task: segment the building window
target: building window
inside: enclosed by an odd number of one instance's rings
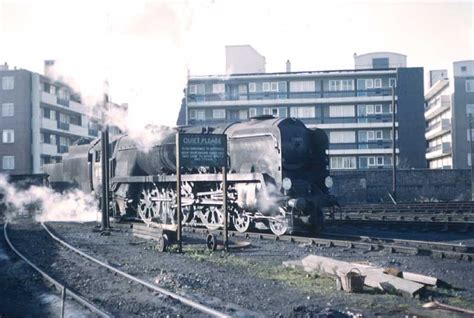
[[[226,118],[225,109],[213,109],[213,118],[216,119],[224,119]]]
[[[330,143],[355,143],[355,131],[331,131],[329,135]]]
[[[263,91],[266,92],[270,91],[270,83],[268,82],[264,82],[262,88]]]
[[[57,136],[53,134],[51,134],[50,137],[50,141],[49,143],[53,145],[57,145]]]
[[[389,78],[389,87],[396,87],[396,78]]]
[[[308,92],[315,91],[315,82],[313,81],[294,81],[290,82],[290,91],[293,92]]]
[[[279,108],[264,108],[263,113],[265,115],[271,115],[275,117],[279,117]]]
[[[2,135],[2,142],[5,143],[14,143],[14,130],[9,129],[7,130],[3,130]]]
[[[375,114],[381,114],[383,113],[383,109],[381,104],[377,104],[375,105],[374,106]]]
[[[333,105],[335,106],[330,106],[329,112],[329,116],[332,117],[354,117],[355,115],[354,105]]]
[[[249,92],[256,92],[256,83],[252,82],[253,83],[249,83]]]
[[[197,92],[197,85],[189,85],[189,94],[196,94]]]
[[[250,108],[249,111],[249,116],[250,118],[258,116],[257,115],[257,109],[255,108]]]
[[[239,119],[242,120],[246,120],[248,118],[248,114],[247,110],[239,110]]]
[[[375,133],[376,140],[383,140],[383,131],[381,130],[377,130]]]
[[[382,86],[382,80],[380,78],[376,78],[375,80],[374,78],[374,87],[377,88],[381,88]]]
[[[471,130],[471,134],[469,133],[469,129],[467,129],[467,141],[471,141],[473,139],[470,137],[474,136],[474,129]]]
[[[1,111],[2,117],[13,117],[14,115],[14,104],[12,103],[3,103],[2,105],[2,109]]]
[[[11,170],[15,169],[15,157],[13,156],[3,156],[2,159],[2,166],[3,170]]]
[[[354,157],[331,157],[330,162],[330,168],[335,170],[340,169],[356,169],[356,158]]]
[[[462,72],[466,72],[467,71],[467,67],[465,66],[461,66],[461,70]]]
[[[65,89],[59,89],[58,92],[58,98],[64,100],[70,99],[69,98],[69,92]]]
[[[220,94],[225,92],[225,84],[221,83],[217,83],[219,84],[213,84],[212,86],[212,90],[214,94]]]
[[[346,79],[348,80],[329,80],[329,91],[347,91],[354,90],[354,80],[350,79]]]
[[[374,88],[374,83],[373,79],[366,79],[365,81],[365,85],[366,89],[370,89]]]
[[[290,117],[299,118],[315,118],[315,108],[311,106],[305,106],[301,107],[291,107],[290,110]]]
[[[374,105],[366,105],[366,113],[367,115],[371,115],[374,114]]]
[[[59,121],[63,123],[69,123],[70,121],[70,119],[68,115],[63,113],[59,113]]]
[[[203,110],[196,110],[196,120],[203,121],[205,120],[205,111]]]
[[[14,78],[13,76],[10,76],[6,77],[2,77],[2,89],[5,90],[10,90],[14,89]]]
[[[466,107],[466,111],[467,115],[474,115],[474,104],[467,104]]]
[[[52,120],[57,120],[56,111],[52,110],[50,110],[49,118]]]
[[[272,93],[274,90],[275,92],[278,91],[278,82],[271,82],[271,89]]]
[[[467,80],[466,81],[466,92],[474,92],[474,79],[469,79]]]

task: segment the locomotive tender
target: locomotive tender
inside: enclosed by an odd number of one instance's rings
[[[200,127],[179,128],[182,133],[207,133],[226,134],[228,142],[228,179],[227,186],[229,215],[231,223],[237,231],[244,232],[255,226],[262,228],[269,227],[274,234],[281,235],[298,230],[308,230],[319,234],[324,224],[322,208],[333,205],[336,199],[328,193],[333,183],[328,171],[328,137],[321,129],[310,130],[299,120],[292,118],[274,118],[270,116],[259,116],[246,121],[204,128]],[[146,221],[173,225],[176,221],[176,128],[158,132],[158,139],[147,152],[141,150],[131,138],[125,135],[117,137],[110,144],[110,198],[114,216],[135,215]],[[182,221],[193,226],[200,224],[210,229],[217,229],[223,226],[222,196],[222,174],[216,169],[201,167],[197,169],[182,169]],[[100,139],[88,144],[71,146],[61,163],[45,165],[44,169],[50,176],[50,185],[56,188],[74,187],[93,192],[99,197],[101,193],[101,151]]]

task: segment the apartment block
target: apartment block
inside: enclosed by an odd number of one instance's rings
[[[371,169],[390,168],[392,164],[392,87],[395,87],[395,109],[396,113],[395,130],[397,160],[400,167],[409,168],[426,168],[423,79],[423,68],[406,67],[406,57],[395,53],[374,53],[372,61],[369,54],[365,54],[362,60],[355,56],[356,69],[320,71],[291,72],[288,64],[286,73],[264,73],[199,76],[189,76],[185,101],[186,113],[186,124],[191,125],[211,125],[219,123],[230,123],[264,115],[299,118],[310,128],[320,128],[326,131],[330,141],[330,169]],[[391,67],[394,60],[397,67]],[[362,68],[361,63],[368,67]]]
[[[42,164],[60,161],[63,153],[67,152],[69,146],[80,139],[87,141],[97,137],[101,126],[99,118],[90,115],[90,108],[82,103],[80,96],[65,84],[53,80],[45,76],[23,69],[11,69],[5,64],[0,67],[0,103],[1,107],[0,122],[0,127],[2,138],[0,145],[0,173],[21,174],[40,173]]]
[[[471,146],[470,142],[474,133],[469,131],[470,127],[469,119],[472,119],[472,127],[474,127],[474,118],[469,116],[474,116],[474,61],[469,60],[454,62],[452,72],[446,69],[429,71],[429,88],[425,95],[425,109],[426,131],[425,135],[427,142],[426,157],[429,167],[433,169],[449,169],[451,168],[462,169],[468,168],[471,164]]]

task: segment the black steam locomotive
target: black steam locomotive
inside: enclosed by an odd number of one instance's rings
[[[182,221],[192,225],[203,225],[210,229],[217,229],[223,225],[222,199],[224,190],[228,192],[228,205],[231,224],[242,233],[253,227],[268,228],[277,236],[297,230],[309,230],[318,234],[324,223],[322,208],[333,205],[335,201],[328,191],[333,184],[327,168],[328,138],[322,130],[310,130],[299,120],[292,118],[274,118],[270,116],[262,116],[245,121],[205,128],[199,127],[179,128],[183,133],[218,133],[227,135],[229,167],[227,189],[222,188],[222,176],[219,171],[204,167],[182,172]],[[158,139],[148,151],[142,151],[135,141],[126,135],[115,138],[110,144],[110,202],[115,216],[138,215],[143,221],[170,224],[176,223],[176,129],[157,132]],[[73,187],[94,192],[98,197],[101,193],[101,150],[100,139],[89,144],[72,146],[60,163],[46,165],[45,170],[50,176],[50,185],[56,188]]]

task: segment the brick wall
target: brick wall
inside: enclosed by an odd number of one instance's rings
[[[470,170],[461,169],[453,170],[439,170],[418,169],[414,170],[397,170],[397,201],[416,201],[437,200],[441,201],[460,200],[470,200],[471,183],[470,182]],[[371,171],[331,171],[334,181],[334,186],[332,189],[332,193],[337,196],[340,204],[389,202],[390,198],[388,194],[392,188],[392,170],[373,170]]]

